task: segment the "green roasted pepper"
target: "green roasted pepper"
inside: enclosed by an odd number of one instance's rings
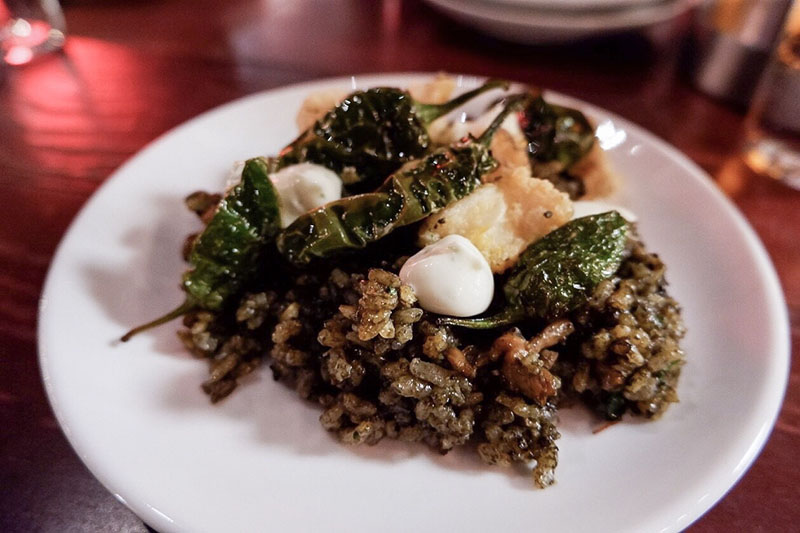
[[[427,130],[429,124],[475,97],[494,88],[507,88],[507,81],[489,80],[481,86],[442,104],[425,104],[415,101],[408,92],[394,88],[376,88],[356,92],[350,95],[283,150],[277,158],[271,160],[271,171],[302,162],[309,162],[322,165],[338,173],[347,185],[355,185],[362,190],[372,188],[408,161],[422,157],[431,149],[431,143]]]
[[[529,318],[553,319],[562,316],[586,302],[597,284],[613,275],[620,266],[627,236],[628,225],[624,218],[615,211],[576,219],[553,231],[532,244],[522,253],[504,285],[505,308],[497,314],[489,317],[468,319],[448,318],[439,319],[441,323],[476,329],[489,329],[514,323]]]
[[[580,111],[547,103],[541,96],[532,100],[521,115],[520,125],[528,143],[528,154],[534,176],[551,180],[556,184],[570,180],[568,170],[590,151],[595,141],[595,132],[593,127]]]
[[[169,321],[195,309],[219,310],[234,296],[249,279],[257,267],[266,243],[271,242],[280,229],[279,201],[276,191],[268,176],[268,162],[263,158],[255,158],[247,161],[244,167],[241,180],[221,201],[216,212],[204,230],[197,238],[189,256],[190,269],[183,275],[182,287],[186,295],[184,303],[174,310],[153,321],[133,329],[120,339],[126,341],[136,334]]]
[[[361,249],[384,237],[397,228],[420,221],[433,213],[471,193],[481,182],[482,176],[493,169],[496,164],[489,151],[489,145],[492,137],[508,114],[519,109],[527,99],[528,95],[517,95],[510,98],[503,110],[479,139],[468,139],[449,148],[442,148],[421,159],[412,161],[391,176],[374,192],[347,197],[324,205],[301,216],[282,232],[277,239],[278,250],[292,263],[303,266],[316,258],[325,258],[347,250]]]

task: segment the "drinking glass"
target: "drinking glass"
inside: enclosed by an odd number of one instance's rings
[[[744,161],[755,171],[778,180],[800,190],[800,3],[796,1],[785,30],[757,87],[753,102],[746,121],[746,139],[744,149]]]
[[[65,26],[63,13],[57,0],[0,0],[0,58],[5,63],[11,65],[21,65],[29,62],[37,56],[59,49],[63,46],[65,38]]]

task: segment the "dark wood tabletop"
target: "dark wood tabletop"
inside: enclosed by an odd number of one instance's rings
[[[49,407],[40,378],[36,344],[37,304],[48,266],[63,232],[88,198],[119,165],[160,134],[202,112],[237,97],[299,81],[356,73],[441,70],[503,77],[551,88],[603,107],[637,123],[676,146],[706,170],[746,216],[766,246],[780,276],[790,313],[794,362],[800,362],[800,193],[749,172],[737,157],[745,114],[696,91],[686,80],[682,47],[688,29],[688,16],[656,28],[647,36],[629,34],[558,46],[520,46],[487,38],[450,20],[418,1],[208,0],[87,0],[64,2],[69,35],[64,52],[46,57],[26,66],[0,69],[0,428],[0,531],[146,531],[146,526],[97,482],[68,444]],[[693,531],[796,531],[800,520],[800,374],[793,368],[781,415],[760,457],[730,493],[689,529]]]

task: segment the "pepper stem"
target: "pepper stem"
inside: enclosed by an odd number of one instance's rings
[[[477,143],[487,147],[489,146],[494,135],[500,128],[502,124],[510,113],[518,111],[525,102],[530,98],[530,94],[517,94],[509,97],[504,107],[482,134],[476,140]]]
[[[442,104],[423,104],[418,102],[414,102],[414,110],[417,116],[423,124],[428,125],[436,119],[443,116],[481,94],[496,88],[508,89],[509,85],[508,81],[497,79],[490,79],[478,88],[468,91]]]
[[[451,317],[445,317],[438,319],[438,324],[456,326],[471,329],[492,329],[514,323],[524,318],[524,314],[514,308],[508,308],[495,315],[481,318],[470,318],[466,319]]]
[[[152,321],[134,328],[123,335],[120,339],[122,342],[126,342],[132,337],[141,332],[166,323],[187,313],[194,309],[196,307],[191,301],[187,300],[177,308],[162,316]]]

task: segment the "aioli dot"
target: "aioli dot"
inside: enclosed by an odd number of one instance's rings
[[[469,317],[483,312],[490,306],[494,293],[494,278],[489,265],[478,249],[467,239],[460,235],[450,235],[427,246],[406,261],[399,274],[402,281],[413,288],[422,308],[430,312],[457,317]]]

